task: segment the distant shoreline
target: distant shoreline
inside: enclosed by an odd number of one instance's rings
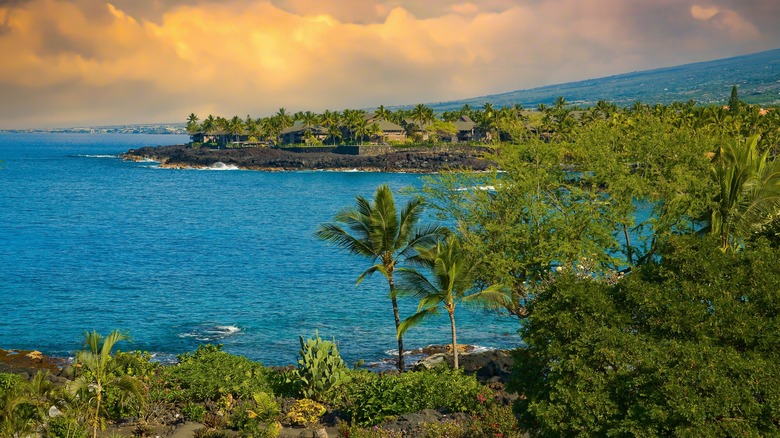
[[[285,171],[308,170],[383,172],[431,173],[454,169],[466,169],[478,171],[485,171],[493,167],[493,163],[483,157],[484,152],[481,148],[433,149],[404,149],[376,155],[351,155],[320,151],[312,152],[291,151],[273,148],[252,148],[230,149],[193,148],[186,145],[175,145],[132,149],[119,156],[126,161],[152,161],[159,162],[161,167],[177,169],[225,169],[233,166],[237,169],[263,171]]]

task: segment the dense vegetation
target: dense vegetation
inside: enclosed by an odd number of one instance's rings
[[[282,424],[316,427],[326,414],[339,419],[344,436],[400,436],[395,432],[371,427],[426,408],[467,415],[416,429],[418,436],[472,437],[536,435],[763,436],[780,434],[780,274],[780,160],[780,111],[744,105],[735,92],[729,106],[696,107],[693,103],[619,108],[604,101],[588,109],[572,109],[563,98],[531,115],[516,107],[466,109],[441,115],[443,122],[468,114],[495,142],[490,157],[499,167],[489,174],[455,171],[429,177],[422,191],[399,209],[389,188],[380,185],[372,200],[360,196],[316,233],[321,238],[368,260],[368,268],[358,280],[377,272],[387,279],[400,350],[398,364],[403,372],[402,336],[406,330],[425,328],[419,323],[445,309],[452,332],[452,351],[458,351],[454,306],[465,302],[516,317],[526,346],[517,350],[512,388],[519,395],[513,410],[491,389],[456,368],[382,375],[349,369],[339,356],[337,344],[318,337],[302,339],[296,369],[274,370],[210,345],[180,356],[176,366],[159,366],[143,353],[112,353],[125,334],[88,334],[71,381],[63,388],[52,386],[42,374],[27,381],[11,375],[0,374],[0,431],[6,436],[22,436],[36,429],[48,437],[93,437],[109,422],[134,418],[138,437],[177,414],[206,425],[200,436],[223,436],[225,429],[244,436],[276,436]],[[418,131],[434,125],[421,105],[417,114],[402,114]],[[416,314],[400,316],[396,300],[416,297],[420,303]],[[423,206],[431,209],[449,228],[421,223]],[[281,112],[256,126],[277,123],[287,115]]]

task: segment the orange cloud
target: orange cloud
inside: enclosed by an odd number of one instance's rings
[[[424,3],[407,0],[283,0],[173,1],[164,3],[121,0],[30,0],[0,7],[0,50],[5,60],[0,66],[0,99],[15,104],[0,107],[0,127],[50,126],[182,120],[188,113],[266,116],[282,106],[294,111],[352,108],[449,100],[710,58],[709,51],[722,51],[726,55],[744,52],[744,43],[753,51],[780,45],[777,32],[764,36],[736,7],[702,6],[682,0],[663,0],[640,7],[624,0],[519,2],[510,0],[432,0]]]

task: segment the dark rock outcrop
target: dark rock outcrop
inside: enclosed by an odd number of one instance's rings
[[[512,370],[513,360],[511,351],[503,350],[489,350],[491,351],[459,353],[459,365],[463,370],[465,374],[474,374],[481,383],[506,383]],[[452,367],[453,363],[453,357],[451,353],[447,352],[433,354],[419,361],[414,367],[415,370],[430,369],[445,363]]]
[[[479,149],[460,148],[449,150],[402,150],[381,155],[347,155],[330,152],[292,152],[281,149],[267,148],[224,149],[194,148],[183,145],[135,148],[122,155],[123,159],[138,160],[149,159],[160,162],[164,167],[179,168],[206,168],[220,162],[227,166],[236,166],[243,169],[262,170],[317,170],[321,169],[344,170],[355,169],[368,171],[405,172],[436,172],[448,169],[463,168],[481,171],[489,169],[493,164],[481,156],[483,152]]]

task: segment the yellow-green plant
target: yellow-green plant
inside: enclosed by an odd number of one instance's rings
[[[326,408],[322,404],[310,399],[302,399],[295,401],[287,415],[287,419],[294,425],[309,427],[319,424],[319,420],[326,412]]]
[[[119,372],[122,364],[114,359],[111,352],[114,346],[118,342],[129,339],[128,335],[116,330],[104,338],[95,331],[86,333],[85,348],[76,355],[76,363],[81,369],[80,374],[75,380],[69,383],[68,388],[70,392],[88,398],[88,411],[87,415],[93,431],[93,438],[97,437],[98,428],[103,425],[102,417],[103,399],[106,389],[112,387],[127,395],[141,397],[141,387],[138,381],[131,377]]]

